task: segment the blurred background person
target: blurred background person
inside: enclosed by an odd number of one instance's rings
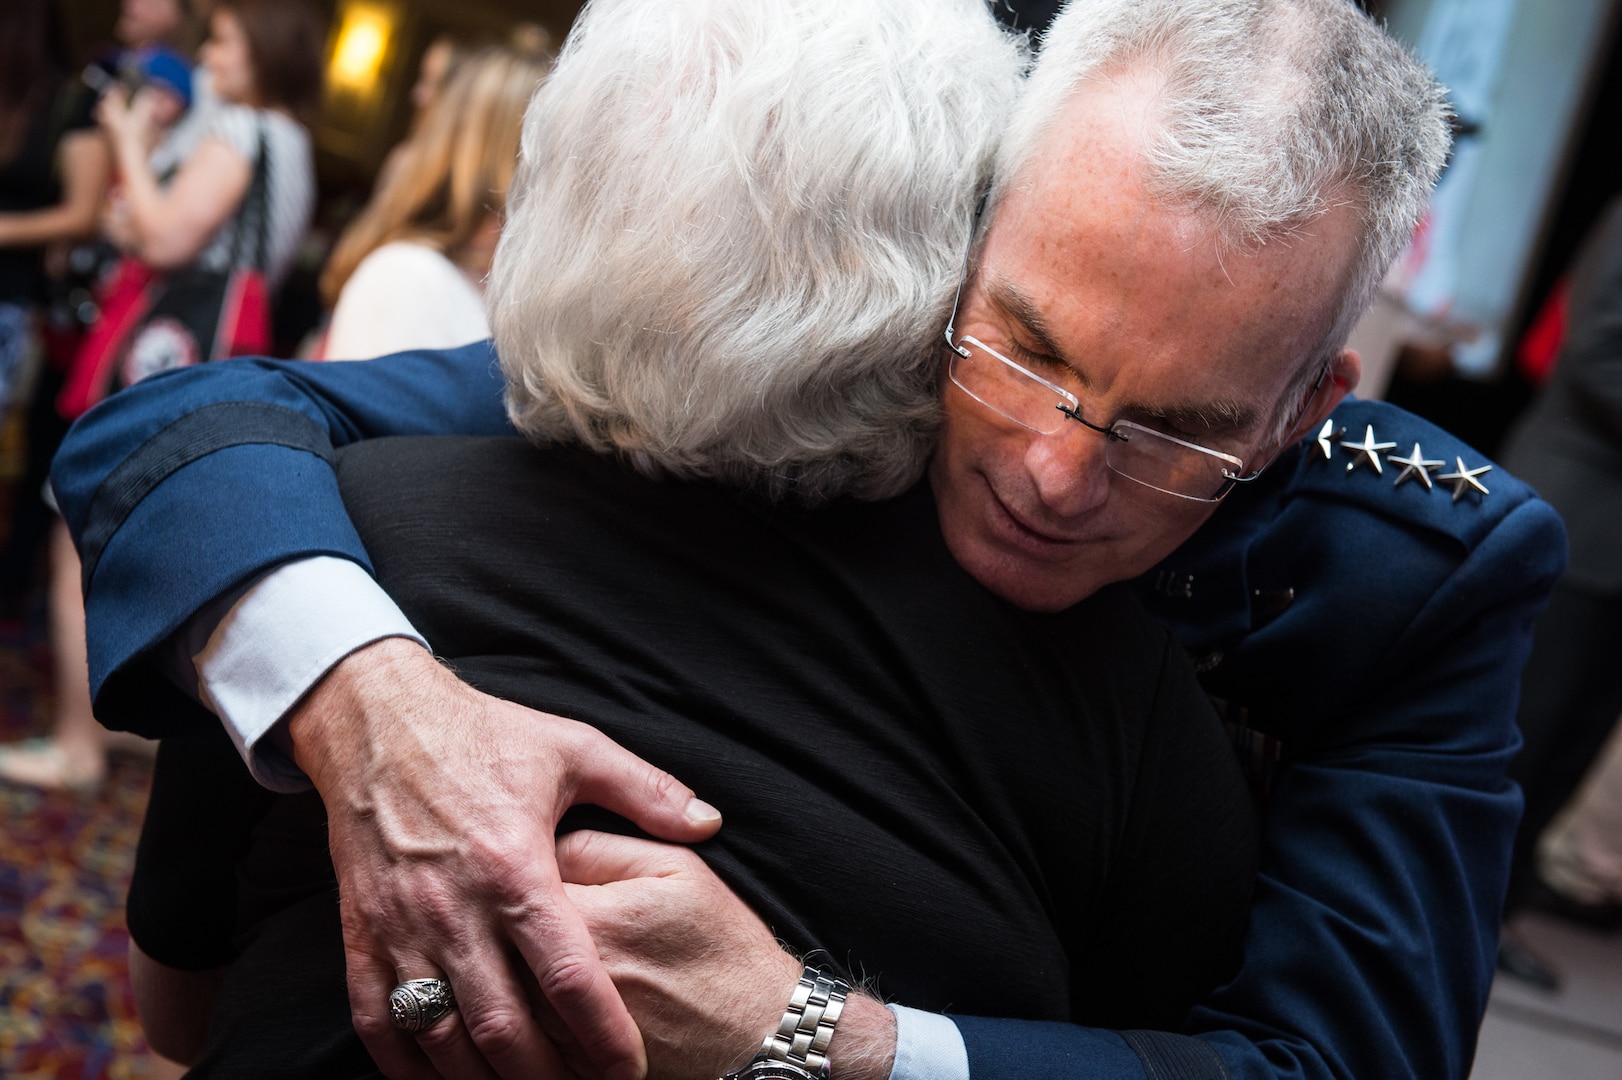
[[[192,63],[207,23],[198,10],[208,0],[121,0],[114,31],[117,47],[94,56],[82,79],[98,98],[117,85],[128,95],[148,86],[184,90],[178,115],[167,115],[165,101],[153,96],[154,126],[164,129],[154,148],[152,167],[155,175],[166,176],[196,148],[215,101],[210,77],[205,69]],[[107,272],[117,255],[117,248],[104,242],[96,256],[102,264],[84,271],[90,274]],[[188,83],[180,88],[174,64],[184,65]],[[93,256],[81,253],[82,260]]]
[[[1508,771],[1525,794],[1525,810],[1516,841],[1505,918],[1531,906],[1559,915],[1570,914],[1538,874],[1536,852],[1539,836],[1565,805],[1596,758],[1622,712],[1622,486],[1622,199],[1613,202],[1586,241],[1572,269],[1566,336],[1548,384],[1506,443],[1504,465],[1536,487],[1565,519],[1570,542],[1570,563],[1537,624],[1517,718],[1525,743]],[[1558,973],[1508,936],[1500,948],[1500,969],[1550,989],[1558,985]]]
[[[52,247],[92,235],[108,178],[110,158],[107,142],[96,128],[89,110],[94,100],[52,63],[54,51],[47,0],[9,0],[0,7],[0,412],[14,403],[36,402],[43,408],[29,408],[20,513],[12,515],[0,572],[0,602],[8,612],[20,608],[32,579],[40,539],[50,520],[35,500],[51,455],[64,429],[51,412],[54,386],[40,365],[39,311],[47,292],[46,252]],[[59,774],[62,756],[53,740],[40,740],[0,748],[0,777],[31,782],[37,776]],[[80,735],[99,744],[103,736],[90,717],[88,685],[77,687]],[[77,639],[67,645],[84,669],[83,617],[79,618]]]
[[[417,78],[410,91],[410,98],[414,111],[413,126],[419,125],[462,59],[466,58],[471,50],[456,37],[449,34],[440,34],[426,48],[419,63]]]
[[[177,167],[168,182],[163,184],[148,158],[152,144],[153,105],[150,96],[107,94],[97,114],[111,141],[120,178],[120,193],[108,216],[108,231],[119,245],[159,270],[194,265],[213,270],[228,270],[239,232],[259,228],[258,210],[246,201],[262,150],[267,178],[264,269],[273,286],[286,273],[315,206],[315,187],[308,124],[320,97],[323,30],[317,15],[298,0],[220,0],[210,20],[210,34],[201,51],[201,62],[220,107],[207,116],[196,147]]]
[[[374,196],[387,186],[400,167],[403,155],[413,136],[419,132],[429,110],[458,66],[474,49],[468,42],[457,36],[446,33],[436,36],[425,49],[419,63],[417,75],[408,96],[413,109],[408,136],[388,153],[378,170],[373,187]]]
[[[9,0],[0,7],[0,417],[7,409],[28,410],[23,424],[24,458],[18,503],[0,553],[0,614],[17,615],[33,581],[38,552],[50,518],[36,497],[64,426],[54,415],[55,374],[41,363],[40,312],[48,294],[47,250],[93,235],[110,168],[110,151],[91,114],[94,97],[56,62],[50,0]]]
[[[128,52],[121,64],[124,80],[139,87],[137,92],[145,96],[151,119],[149,135],[151,164],[160,176],[177,165],[184,156],[183,148],[177,144],[175,134],[186,120],[195,121],[199,114],[192,113],[195,81],[193,67],[179,52],[163,46],[149,46]]]
[[[325,302],[334,309],[320,356],[333,360],[364,359],[410,348],[448,348],[489,337],[481,292],[500,230],[507,192],[517,160],[520,128],[526,103],[552,64],[546,49],[515,44],[488,46],[461,59],[443,87],[436,91],[410,137],[391,155],[391,166],[374,196],[339,238],[320,283]]]
[[[122,48],[137,49],[154,46],[165,46],[187,54],[196,46],[201,23],[195,5],[187,0],[121,0],[114,35]]]
[[[320,99],[324,30],[317,15],[300,0],[221,0],[214,7],[201,59],[218,105],[201,118],[194,148],[164,176],[154,169],[154,150],[163,144],[164,95],[144,88],[130,95],[115,87],[103,96],[95,112],[112,150],[119,181],[102,221],[109,237],[123,250],[158,271],[193,268],[227,274],[241,258],[258,260],[272,288],[286,274],[309,222],[316,193],[308,124]],[[53,736],[6,748],[0,754],[0,778],[44,788],[94,789],[106,773],[106,735],[92,715],[88,688],[79,564],[59,520],[51,539],[49,618],[56,688]],[[258,198],[249,198],[257,170],[265,178]]]
[[[442,33],[433,38],[424,51],[418,65],[416,78],[408,94],[412,112],[408,137],[388,153],[379,167],[373,187],[374,195],[386,187],[400,166],[407,147],[420,131],[430,110],[463,61],[478,52],[481,46],[498,44],[494,41],[477,42],[457,35]],[[545,28],[533,23],[521,23],[507,35],[505,42],[518,52],[530,55],[555,55],[553,38]]]

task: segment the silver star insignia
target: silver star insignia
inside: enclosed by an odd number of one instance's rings
[[[1456,503],[1471,487],[1484,496],[1488,495],[1489,491],[1476,477],[1484,474],[1493,468],[1490,464],[1481,466],[1475,469],[1466,469],[1460,457],[1456,457],[1456,472],[1439,475],[1436,480],[1450,482],[1454,484],[1452,501]]]
[[[1394,486],[1399,486],[1405,481],[1412,478],[1420,480],[1429,492],[1433,487],[1430,471],[1441,468],[1445,465],[1445,461],[1423,459],[1419,444],[1415,442],[1411,456],[1406,458],[1389,454],[1388,459],[1391,463],[1405,466],[1395,480]]]
[[[1327,419],[1316,438],[1316,444],[1324,460],[1330,460],[1332,456],[1332,441],[1338,441],[1342,439],[1345,433],[1345,428],[1335,429],[1333,419]]]
[[[1376,443],[1371,425],[1367,425],[1365,438],[1361,444],[1342,440],[1342,446],[1355,452],[1352,460],[1346,466],[1347,472],[1353,471],[1364,459],[1370,462],[1377,475],[1383,475],[1380,453],[1395,448],[1395,443]]]

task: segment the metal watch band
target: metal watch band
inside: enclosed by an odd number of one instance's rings
[[[815,1076],[825,1076],[827,1071],[827,1050],[850,989],[848,984],[815,968],[806,966],[795,988],[778,1029],[766,1038],[756,1059],[785,1062],[798,1067]]]

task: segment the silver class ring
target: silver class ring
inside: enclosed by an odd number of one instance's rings
[[[407,1032],[416,1033],[426,1030],[455,1009],[455,998],[450,984],[444,979],[424,978],[409,980],[397,986],[390,995],[390,1017],[395,1026]]]

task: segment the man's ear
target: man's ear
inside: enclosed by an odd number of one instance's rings
[[[1283,445],[1288,446],[1315,431],[1349,393],[1356,387],[1361,375],[1361,357],[1354,349],[1343,349],[1331,363],[1327,374],[1303,412],[1300,420]]]

